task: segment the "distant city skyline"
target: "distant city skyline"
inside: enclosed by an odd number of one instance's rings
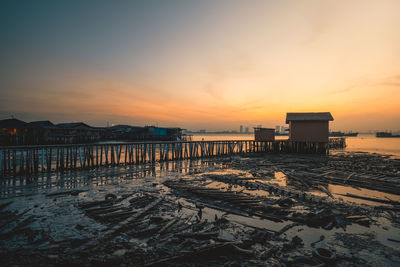
[[[243,1],[235,0],[207,1],[106,1],[102,0],[62,1],[1,1],[0,6],[0,71],[0,119],[14,117],[25,121],[44,120],[48,119],[56,123],[76,121],[83,121],[95,126],[115,124],[175,126],[194,130],[205,129],[210,130],[237,129],[238,125],[261,125],[272,128],[284,124],[286,112],[331,112],[335,120],[329,125],[333,130],[352,131],[384,130],[398,131],[400,127],[400,1],[394,0],[371,1],[367,0],[331,1],[308,0],[290,1]]]
[[[141,126],[139,127],[147,126],[172,127],[185,128],[178,125],[159,125],[157,122],[153,124],[151,123],[144,124],[132,123],[115,123],[107,122],[103,125],[93,124],[89,122],[85,121],[78,120],[64,121],[58,121],[52,120],[48,118],[36,119],[32,119],[24,120],[19,117],[16,117],[13,115],[6,116],[0,117],[0,120],[5,119],[9,119],[13,118],[27,122],[42,121],[50,121],[56,124],[61,123],[82,122],[92,126],[101,127],[108,127],[118,125],[122,125]],[[289,124],[283,124],[272,126],[265,126],[258,124],[259,125],[252,124],[254,125],[240,125],[236,127],[230,128],[194,128],[190,129],[188,128],[185,130],[196,132],[224,132],[251,133],[253,132],[252,128],[257,127],[274,128],[277,132],[279,126],[279,132],[284,132],[283,128],[289,129]],[[330,131],[356,132],[358,131],[363,133],[384,131],[387,132],[400,132],[400,127],[393,130],[385,128],[378,128],[365,130],[343,129],[333,128],[330,124]],[[248,132],[245,132],[247,128]],[[30,118],[29,114],[27,117]],[[243,126],[242,131],[240,130]]]

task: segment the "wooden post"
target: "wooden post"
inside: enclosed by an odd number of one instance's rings
[[[13,150],[13,174],[16,175],[16,162],[17,164],[16,159],[16,152],[17,151]]]
[[[152,144],[152,154],[151,152],[152,156],[152,162],[153,164],[156,160],[156,144]]]
[[[99,150],[99,166],[103,166],[104,165],[103,162],[103,158],[104,148],[103,150],[104,145],[102,144],[101,143]]]
[[[127,161],[128,151],[128,146],[126,143],[124,153],[124,165],[127,165]]]
[[[3,150],[0,150],[0,174],[3,174]]]
[[[81,152],[82,149],[79,145],[78,149],[79,149],[78,153],[79,151],[79,156],[80,168],[84,167],[83,166],[82,157],[82,150]]]

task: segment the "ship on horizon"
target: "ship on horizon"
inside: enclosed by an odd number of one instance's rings
[[[400,135],[393,135],[392,133],[388,132],[377,132],[376,135],[377,138],[400,138]]]
[[[338,131],[333,131],[329,133],[329,136],[332,137],[354,137],[358,136],[358,132],[351,132],[345,133]]]

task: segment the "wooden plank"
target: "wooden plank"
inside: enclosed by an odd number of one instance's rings
[[[120,233],[123,228],[132,223],[157,205],[163,200],[163,198],[159,198],[148,205],[140,211],[135,214],[132,216],[118,223],[112,227],[108,230],[100,234],[99,238],[77,249],[80,250],[94,247],[102,243],[110,240]]]

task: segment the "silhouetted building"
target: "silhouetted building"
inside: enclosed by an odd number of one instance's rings
[[[102,136],[101,131],[105,131],[101,128],[93,127],[86,124],[82,122],[75,122],[71,123],[61,123],[56,125],[56,127],[63,131],[61,133],[62,143],[82,143],[100,141]]]
[[[29,144],[36,143],[38,138],[36,137],[38,136],[36,127],[33,126],[28,123],[22,121],[17,119],[10,119],[0,120],[0,145],[24,145]]]
[[[274,141],[275,139],[275,129],[271,128],[267,128],[255,127],[254,130],[255,137],[255,141]]]
[[[243,125],[240,125],[240,133],[243,133]]]
[[[286,121],[289,125],[289,140],[294,141],[298,141],[305,142],[303,141],[316,142],[329,142],[329,121],[333,121],[333,118],[330,112],[321,112],[319,113],[287,113]]]
[[[150,136],[149,134],[150,139],[155,140],[174,141],[180,141],[182,138],[182,130],[184,129],[178,128],[165,128],[152,126],[148,126],[146,127],[149,131]]]
[[[245,129],[245,133],[249,133],[249,128],[247,126]]]
[[[189,140],[190,136],[184,135],[181,128],[167,128],[151,126],[144,127],[124,125],[118,125],[110,127],[93,127],[82,122],[66,123],[62,123],[55,125],[49,121],[36,121],[28,123],[15,119],[8,119],[4,120],[0,120],[0,146],[9,145],[33,145],[56,144],[67,144],[97,142],[102,140],[129,141],[159,140],[170,141]]]
[[[107,132],[106,139],[111,140],[132,141],[141,140],[145,140],[148,135],[149,130],[143,127],[126,125],[114,125],[116,126],[109,127],[107,128]]]
[[[63,129],[60,129],[56,127],[53,123],[47,120],[45,121],[35,121],[28,123],[38,129],[38,138],[37,142],[34,143],[36,144],[51,144],[64,143],[63,136]]]

